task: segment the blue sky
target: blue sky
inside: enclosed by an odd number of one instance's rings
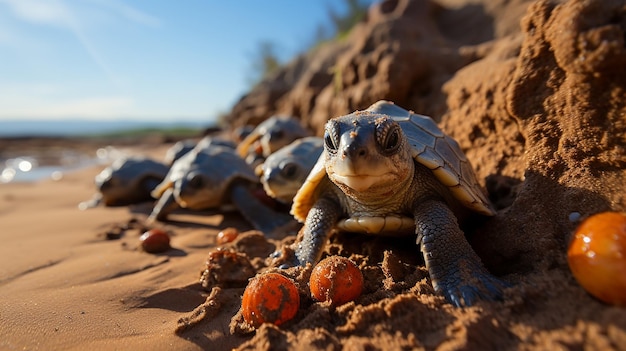
[[[340,12],[343,2],[330,0],[182,0],[0,0],[0,120],[15,119],[58,119],[62,118],[209,121],[221,112],[226,112],[247,90],[251,69],[251,59],[261,41],[269,40],[275,43],[283,59],[287,60],[308,47],[318,26],[327,22],[327,8],[331,6]]]

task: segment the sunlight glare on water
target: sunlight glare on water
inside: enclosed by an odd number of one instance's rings
[[[64,150],[59,152],[58,156],[54,162],[47,161],[42,164],[38,159],[38,155],[19,156],[6,159],[3,163],[0,158],[0,183],[21,182],[30,182],[44,179],[61,180],[66,172],[77,170],[89,166],[99,164],[106,164],[117,158],[122,156],[123,153],[117,149],[109,146],[97,150],[95,157],[72,150]]]

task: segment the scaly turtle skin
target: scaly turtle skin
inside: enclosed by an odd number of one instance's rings
[[[162,163],[143,157],[129,157],[125,158],[120,158],[104,169],[95,177],[95,181],[98,192],[93,198],[79,204],[80,209],[92,208],[98,206],[101,202],[106,206],[123,206],[153,200],[151,196],[151,191],[164,179],[168,172],[168,167]]]
[[[249,222],[257,229],[268,235],[273,235],[275,230],[291,222],[292,218],[284,214],[278,213],[265,206],[251,193],[251,189],[259,185],[259,180],[250,166],[236,154],[234,149],[219,145],[209,145],[209,146],[192,150],[174,162],[163,182],[154,189],[152,196],[159,199],[148,219],[148,223],[158,220],[166,220],[171,212],[181,207],[194,210],[201,210],[217,208],[230,204],[234,205]]]
[[[258,125],[251,133],[244,138],[237,148],[237,152],[246,162],[254,167],[258,166],[267,157],[272,153],[285,146],[297,139],[311,135],[311,132],[306,129],[301,125],[299,120],[290,116],[272,116]]]
[[[324,142],[322,138],[316,137],[306,137],[297,140],[273,153],[257,168],[257,174],[259,175],[265,191],[270,196],[286,204],[290,204],[297,191],[302,185],[324,149]]]
[[[301,265],[318,262],[332,228],[375,235],[416,235],[435,290],[456,306],[471,305],[478,299],[502,299],[502,290],[506,285],[487,271],[459,228],[455,214],[462,213],[464,208],[489,216],[496,214],[488,200],[482,193],[470,164],[456,142],[442,132],[430,118],[412,113],[387,101],[379,101],[368,109],[330,120],[325,129],[325,149],[320,159],[295,197],[292,212],[296,219],[304,222],[301,241],[294,243],[295,256],[282,266]]]

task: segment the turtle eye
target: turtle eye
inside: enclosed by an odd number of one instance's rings
[[[391,152],[392,151],[396,149],[399,145],[399,132],[398,128],[393,128],[387,135],[385,140],[384,147],[385,151]]]
[[[296,178],[295,177],[297,173],[297,166],[293,163],[289,162],[284,165],[281,172],[285,178],[290,179]]]
[[[393,153],[399,147],[401,142],[400,131],[400,127],[391,120],[387,119],[381,123],[377,125],[377,141],[380,146],[385,153]]]
[[[331,153],[336,153],[338,149],[338,133],[336,124],[332,122],[329,122],[326,129],[324,138],[325,146],[326,150],[327,150]]]

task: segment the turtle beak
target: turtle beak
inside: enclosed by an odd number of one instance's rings
[[[342,184],[358,192],[366,191],[375,185],[389,181],[393,176],[387,163],[386,159],[381,157],[376,148],[376,142],[372,133],[365,130],[361,130],[358,126],[343,133],[340,138],[338,153],[333,162],[327,165],[327,171],[332,181],[338,184]]]
[[[370,157],[370,152],[367,146],[370,145],[375,145],[372,143],[368,143],[367,137],[367,133],[359,133],[358,129],[354,132],[347,132],[342,135],[340,139],[340,151],[342,154],[342,162],[339,162],[336,166],[335,171],[340,174],[351,175],[357,175],[366,172],[369,166],[371,166],[368,161]]]
[[[362,162],[367,158],[369,153],[365,143],[361,141],[358,135],[356,138],[351,138],[344,135],[342,138],[342,143],[344,143],[345,147],[343,150],[344,157],[353,162]]]

